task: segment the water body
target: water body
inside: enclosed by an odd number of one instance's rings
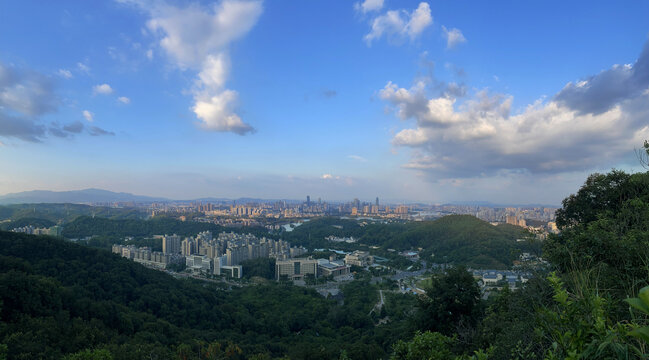
[[[303,219],[303,220],[296,222],[282,225],[282,226],[286,232],[290,232],[294,230],[297,227],[301,225],[306,222],[310,221],[310,219]]]

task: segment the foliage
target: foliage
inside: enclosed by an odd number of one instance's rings
[[[65,223],[70,222],[81,216],[94,216],[112,219],[137,219],[145,217],[147,215],[140,210],[133,208],[118,208],[64,203],[66,204],[43,203],[41,204],[16,204],[0,206],[0,219],[9,219],[13,221],[18,221],[22,219],[39,219],[39,221],[48,221],[54,223]]]
[[[554,264],[562,272],[594,270],[600,288],[613,290],[618,298],[634,292],[645,285],[649,268],[649,173],[626,174],[620,171],[613,171],[607,174],[592,174],[578,192],[564,200],[562,209],[557,212],[557,223],[562,231],[560,235],[551,236],[544,246],[544,256]]]
[[[540,336],[551,340],[551,345],[546,351],[545,358],[550,359],[616,359],[645,358],[643,349],[637,346],[637,342],[630,337],[629,331],[635,325],[625,322],[614,323],[608,316],[609,310],[607,300],[583,287],[579,288],[585,292],[578,294],[573,294],[568,292],[559,277],[554,272],[548,279],[554,291],[555,306],[541,309],[538,332]]]
[[[247,278],[256,277],[260,277],[268,279],[274,279],[275,275],[275,258],[255,258],[257,259],[247,260],[241,263],[243,272],[243,277]]]
[[[553,305],[552,290],[548,281],[539,273],[536,277],[527,282],[523,288],[513,291],[506,287],[498,293],[490,296],[484,318],[477,327],[478,334],[476,344],[477,348],[493,348],[493,359],[542,359],[545,349],[550,346],[550,342],[540,338],[536,332],[538,317],[538,309]]]
[[[393,360],[418,360],[422,359],[437,360],[446,360],[452,358],[451,346],[454,340],[437,332],[426,331],[425,333],[416,332],[412,340],[407,342],[401,341],[395,344],[393,353],[390,358]]]
[[[30,225],[36,228],[48,228],[57,224],[55,222],[48,219],[37,218],[33,217],[23,217],[2,224],[2,229],[6,230],[10,230],[14,228],[24,227]]]
[[[160,359],[181,358],[196,359],[205,355],[208,345],[217,342],[226,348],[231,345],[240,349],[239,358],[258,356],[329,359],[338,357],[343,349],[354,359],[372,359],[385,357],[394,342],[406,336],[407,317],[395,318],[388,324],[376,326],[368,311],[378,300],[377,289],[366,282],[351,282],[343,287],[344,304],[320,296],[314,290],[273,282],[223,291],[211,283],[194,280],[178,280],[162,272],[152,270],[103,250],[85,247],[53,237],[0,232],[0,343],[7,344],[8,359],[55,359],[82,353],[87,349],[106,349],[116,359],[156,358]]]
[[[425,260],[440,263],[454,263],[477,267],[503,269],[509,267],[521,251],[530,251],[535,245],[524,242],[517,242],[516,239],[523,236],[522,228],[510,226],[495,226],[469,215],[450,215],[434,221],[400,223],[368,223],[362,226],[358,221],[349,219],[327,218],[314,219],[283,235],[287,241],[313,248],[326,248],[334,246],[343,250],[353,250],[359,246],[354,244],[338,243],[334,244],[324,239],[328,236],[348,237],[353,236],[360,243],[371,246],[379,246],[382,250],[371,250],[378,255],[391,258],[399,256],[386,251],[388,249],[405,250],[423,248],[421,255]],[[400,268],[412,265],[407,259],[400,257],[402,264],[390,264]]]
[[[459,327],[473,327],[481,316],[480,290],[472,276],[464,267],[451,267],[442,274],[432,278],[431,286],[425,289],[426,294],[419,297],[417,324],[418,329],[439,332],[445,335],[450,335],[458,331]]]
[[[641,289],[638,294],[638,298],[629,298],[625,300],[631,307],[639,311],[646,316],[649,315],[649,286]],[[639,338],[647,344],[649,344],[649,326],[638,326],[633,330],[629,332],[629,335]],[[647,147],[647,142],[645,142],[645,147]]]

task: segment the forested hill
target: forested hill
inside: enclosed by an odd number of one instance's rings
[[[88,349],[107,352],[114,359],[197,359],[208,351],[216,358],[243,359],[258,355],[263,359],[279,357],[325,359],[338,358],[342,349],[355,359],[384,358],[391,350],[391,344],[408,335],[405,319],[377,327],[369,313],[377,299],[377,289],[367,281],[355,281],[344,286],[345,305],[323,298],[313,290],[272,282],[224,291],[216,284],[191,280],[178,280],[165,273],[149,269],[104,250],[89,248],[52,237],[0,232],[0,355],[6,351],[9,359],[56,359]],[[403,310],[395,309],[393,315]]]
[[[495,226],[469,215],[451,215],[432,221],[384,224],[380,223],[363,224],[351,219],[326,218],[314,219],[299,226],[284,236],[291,241],[313,247],[323,247],[332,245],[323,239],[329,235],[342,236],[354,236],[361,244],[379,246],[383,249],[405,250],[423,248],[422,256],[427,260],[440,263],[445,262],[455,263],[484,268],[505,268],[510,266],[521,251],[528,251],[541,245],[515,241],[524,236],[524,228],[507,225]]]
[[[68,223],[81,216],[92,216],[113,219],[141,219],[147,215],[144,211],[132,208],[117,208],[76,204],[24,204],[0,205],[0,221],[9,220],[0,224],[0,229],[9,229],[26,225],[41,226],[52,226],[49,224],[64,223]]]
[[[156,234],[177,234],[183,236],[195,235],[199,232],[208,230],[216,233],[217,232],[223,231],[224,227],[214,224],[189,221],[185,222],[174,219],[162,217],[157,217],[150,220],[130,219],[110,219],[98,217],[94,217],[82,216],[65,225],[63,235],[67,238],[76,238],[95,235],[102,236],[150,236]]]
[[[138,237],[168,234],[177,234],[183,236],[194,236],[198,233],[204,231],[210,231],[214,233],[218,233],[224,231],[247,232],[262,236],[268,236],[268,232],[262,228],[248,227],[244,229],[234,228],[226,228],[222,226],[211,223],[188,221],[182,221],[166,217],[155,217],[149,220],[133,219],[110,219],[98,217],[94,217],[82,216],[69,223],[64,226],[63,236],[67,238],[78,238],[95,235],[100,236],[118,237],[133,236]]]

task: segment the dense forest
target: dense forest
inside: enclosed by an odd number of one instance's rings
[[[131,208],[116,208],[75,204],[51,204],[22,204],[4,205],[0,206],[0,220],[4,220],[0,225],[0,230],[5,230],[28,225],[32,225],[38,227],[48,227],[58,223],[67,223],[72,221],[81,216],[94,216],[111,219],[142,219],[147,215],[141,211]]]
[[[540,273],[520,290],[510,291],[506,288],[487,302],[480,301],[474,283],[464,272],[453,270],[437,278],[419,299],[417,322],[419,330],[411,341],[399,341],[394,348],[393,359],[431,359],[466,358],[471,350],[475,358],[490,359],[649,359],[649,223],[649,173],[629,174],[615,170],[607,174],[592,174],[578,192],[564,200],[556,219],[562,233],[550,237],[543,245],[544,256],[555,270],[546,274]]]
[[[526,236],[522,228],[509,225],[495,226],[469,215],[451,215],[432,221],[397,223],[364,223],[350,219],[328,218],[313,219],[297,227],[291,232],[284,234],[284,238],[294,243],[304,245],[310,248],[325,248],[333,246],[346,249],[357,246],[340,243],[333,244],[324,239],[328,236],[353,236],[359,243],[371,246],[379,246],[382,250],[378,255],[387,256],[386,249],[405,250],[422,248],[421,257],[432,262],[462,264],[478,268],[504,269],[509,267],[522,251],[538,252],[540,244],[533,241],[516,242]]]
[[[369,359],[385,357],[391,350],[390,345],[405,336],[408,322],[402,303],[410,303],[407,295],[399,295],[385,310],[396,320],[379,326],[370,311],[378,299],[377,288],[366,280],[358,280],[343,286],[344,302],[324,298],[314,291],[289,284],[270,282],[225,291],[220,286],[193,280],[178,280],[165,273],[149,269],[100,249],[93,249],[50,237],[0,232],[0,342],[6,350],[9,359],[56,359],[66,355],[105,349],[113,359],[167,358],[199,358],[199,353],[227,353],[229,358],[247,358],[254,355],[264,358],[287,356],[291,358],[337,358],[343,349],[352,358]]]

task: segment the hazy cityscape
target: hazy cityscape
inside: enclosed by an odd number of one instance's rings
[[[0,360],[510,360],[649,359],[649,2],[645,0],[598,1],[498,1],[362,0],[343,1],[197,0],[143,0],[47,1],[0,1]]]

